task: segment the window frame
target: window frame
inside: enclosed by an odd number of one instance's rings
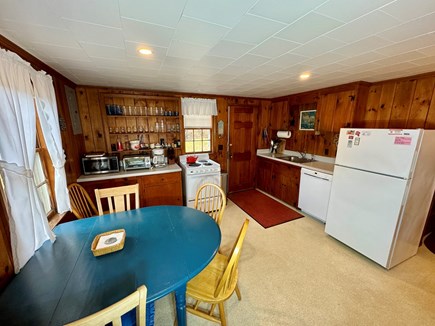
[[[212,138],[212,133],[213,129],[211,128],[184,128],[184,150],[186,154],[208,153],[212,153],[212,148],[213,143]],[[205,140],[210,142],[210,150],[208,151],[201,150],[199,151],[195,151],[195,139],[193,134],[193,141],[192,139],[193,145],[193,151],[187,151],[186,145],[188,141],[187,142],[187,137],[186,133],[189,131],[192,131],[194,135],[195,134],[195,130],[203,130],[201,131],[208,130],[209,132],[209,139],[204,139],[203,134],[200,141],[202,145]],[[202,148],[203,150],[203,145]]]

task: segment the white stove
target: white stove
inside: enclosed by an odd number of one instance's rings
[[[210,159],[208,154],[200,153],[202,154],[188,155],[181,155],[179,158],[180,165],[182,169],[183,183],[183,192],[184,204],[189,207],[193,207],[197,190],[205,183],[212,183],[221,186],[221,173],[220,164]],[[187,156],[197,156],[196,162],[192,164],[187,163]]]
[[[181,167],[185,173],[189,175],[206,174],[220,172],[220,164],[210,159],[208,154],[198,154],[196,155],[181,155],[179,158]],[[197,156],[197,159],[195,163],[187,163],[187,156]]]

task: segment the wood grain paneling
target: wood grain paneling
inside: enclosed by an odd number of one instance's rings
[[[409,113],[408,119],[406,124],[406,128],[424,128],[426,118],[428,114],[429,109],[431,102],[432,95],[434,90],[435,78],[431,77],[417,80],[416,86]]]
[[[394,98],[388,128],[405,128],[409,114],[411,101],[412,101],[412,96],[415,89],[416,80],[407,80],[405,81],[401,81],[396,84],[396,88],[394,94]]]

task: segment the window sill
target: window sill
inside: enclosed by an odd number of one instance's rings
[[[62,214],[57,213],[52,215],[52,216],[48,218],[49,225],[51,229],[54,229],[59,223],[66,214],[66,212],[64,213],[60,213]]]

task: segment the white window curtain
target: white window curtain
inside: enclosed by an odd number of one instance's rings
[[[36,250],[47,240],[55,241],[55,235],[51,231],[35,186],[32,169],[34,164],[36,141],[36,115],[34,105],[33,92],[30,75],[33,70],[30,65],[14,53],[0,49],[0,128],[2,135],[0,139],[0,170],[5,187],[5,192],[7,197],[12,250],[16,274],[33,255]]]
[[[199,116],[204,115],[213,116],[211,115],[217,116],[217,104],[216,99],[191,98],[181,98],[182,114],[185,115],[194,115]]]
[[[55,169],[55,193],[58,213],[63,213],[71,210],[66,181],[66,175],[64,167],[65,163],[65,156],[62,145],[56,101],[52,78],[43,71],[32,73],[31,78],[33,83],[35,95],[35,100],[39,119],[46,144],[51,160]]]

